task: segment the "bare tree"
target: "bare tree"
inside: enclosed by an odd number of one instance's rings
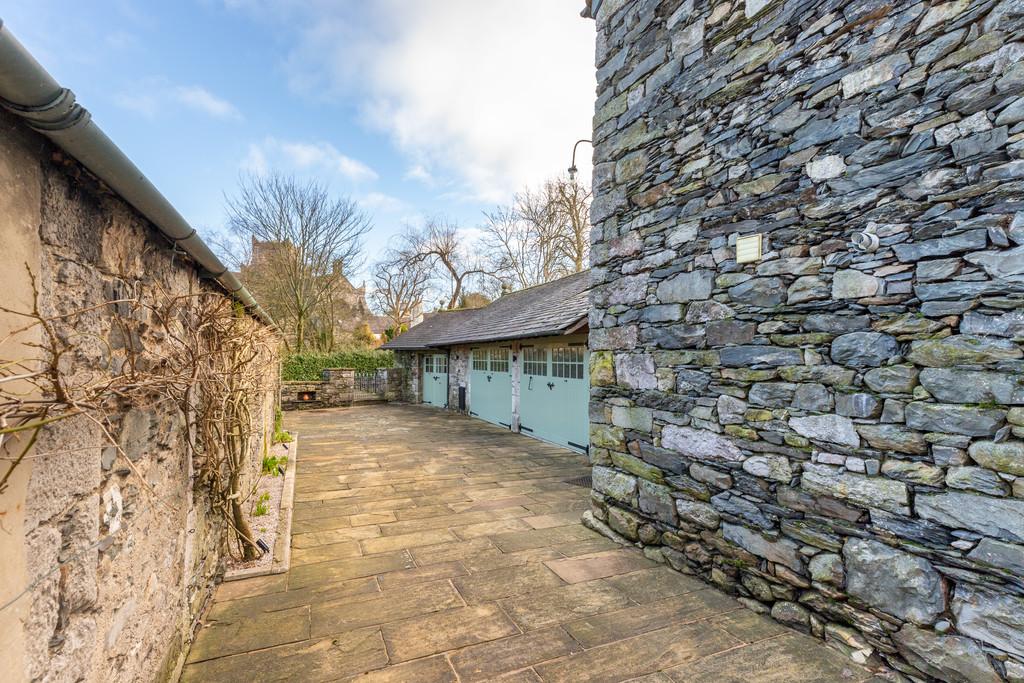
[[[488,267],[470,245],[464,244],[458,226],[442,218],[433,218],[421,229],[409,229],[404,238],[405,243],[401,252],[403,261],[410,266],[425,264],[429,266],[435,279],[444,282],[449,287],[446,308],[450,309],[455,308],[466,284],[475,278],[494,275],[493,269]]]
[[[547,212],[545,203],[534,202],[531,195],[518,195],[514,206],[499,207],[484,214],[486,219],[483,242],[491,259],[493,269],[516,290],[555,279],[564,273],[561,266],[553,222]]]
[[[591,189],[573,180],[557,179],[546,184],[546,192],[556,218],[556,223],[561,227],[558,232],[557,249],[571,266],[571,272],[580,272],[588,267],[590,242],[590,222],[589,217],[592,194]]]
[[[349,342],[352,335],[346,330],[346,324],[351,326],[351,321],[364,319],[366,311],[348,301],[340,292],[336,291],[332,295],[325,297],[315,309],[308,321],[305,337],[305,345],[315,351],[328,352],[333,351],[338,345]]]
[[[526,189],[516,194],[512,204],[485,213],[484,242],[491,256],[493,269],[517,289],[549,281],[586,268],[589,256],[589,214],[590,190],[573,181],[557,179],[549,181],[537,190]]]
[[[233,233],[253,247],[248,265],[241,273],[247,285],[279,323],[292,327],[295,351],[301,352],[304,348],[311,319],[335,293],[345,276],[357,266],[362,254],[362,238],[371,228],[370,220],[349,197],[331,198],[325,186],[314,181],[304,182],[277,174],[243,177],[237,196],[227,199],[228,223]]]
[[[378,313],[385,316],[394,327],[409,325],[422,307],[431,276],[430,270],[425,262],[404,258],[402,254],[392,252],[382,261],[375,265],[372,276],[374,287],[370,298]]]

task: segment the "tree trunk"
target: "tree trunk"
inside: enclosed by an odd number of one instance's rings
[[[255,545],[252,532],[243,512],[241,504],[237,496],[231,500],[233,522],[243,555],[243,559],[247,561],[257,559],[259,555],[259,550]],[[238,473],[232,473],[230,479],[231,493],[239,494],[240,485]]]
[[[296,353],[302,353],[304,345],[305,323],[305,318],[303,314],[298,314],[296,322]]]
[[[454,278],[454,285],[453,292],[448,308],[450,310],[456,308],[461,291],[462,287],[462,282],[461,278]]]

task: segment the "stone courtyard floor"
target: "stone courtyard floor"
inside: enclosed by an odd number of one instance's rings
[[[222,584],[189,656],[182,681],[502,681],[507,683],[535,681],[764,682],[791,683],[865,681],[870,674],[822,643],[755,614],[725,594],[649,560],[633,548],[623,548],[580,525],[579,516],[588,506],[589,489],[564,482],[590,473],[585,457],[481,422],[426,407],[383,405],[287,414],[287,428],[301,434],[290,572]]]

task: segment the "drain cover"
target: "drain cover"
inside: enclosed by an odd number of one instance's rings
[[[565,480],[563,482],[571,485],[589,488],[592,488],[592,475],[586,475],[577,478]]]

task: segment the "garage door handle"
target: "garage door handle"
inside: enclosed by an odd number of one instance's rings
[[[489,374],[486,378],[488,382],[490,382],[492,378],[491,374],[490,376]]]
[[[555,385],[553,382],[548,382],[547,385],[549,389],[549,390],[553,390],[553,389]]]

